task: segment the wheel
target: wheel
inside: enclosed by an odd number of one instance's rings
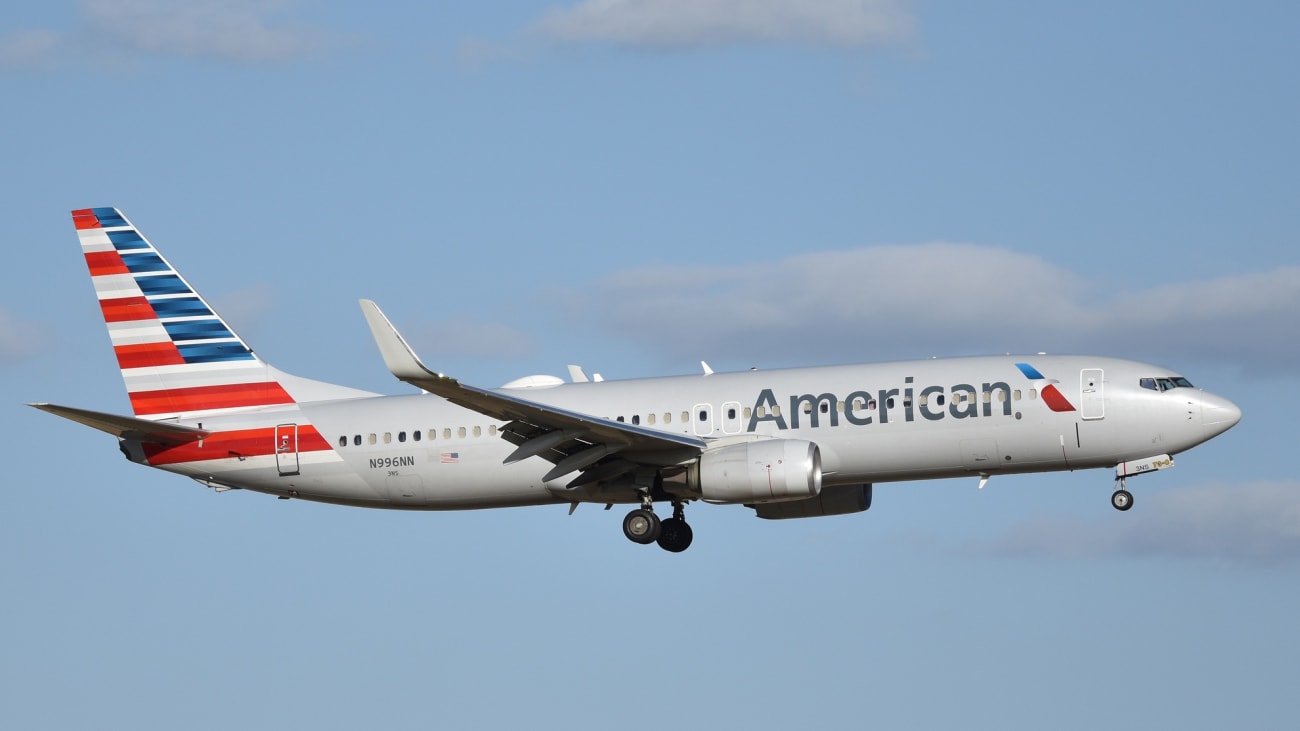
[[[661,522],[651,510],[642,508],[631,511],[625,518],[623,522],[623,529],[626,537],[633,542],[640,544],[650,544],[657,540],[661,532]]]
[[[682,552],[690,546],[693,539],[693,532],[689,525],[684,519],[674,517],[665,519],[661,523],[661,530],[657,542],[662,549],[671,552]]]
[[[1132,507],[1133,501],[1133,497],[1131,493],[1126,490],[1121,489],[1113,493],[1111,500],[1113,507],[1121,511],[1127,511]]]

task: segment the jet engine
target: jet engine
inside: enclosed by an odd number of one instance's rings
[[[816,444],[801,440],[763,440],[728,446],[704,452],[687,474],[688,488],[707,501],[722,503],[767,503],[806,499],[818,495],[821,489],[822,475],[820,452]]]

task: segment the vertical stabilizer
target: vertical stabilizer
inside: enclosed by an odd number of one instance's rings
[[[73,210],[72,216],[135,415],[153,419],[296,403],[295,395],[308,400],[366,395],[357,391],[287,376],[264,363],[135,227],[114,207]]]

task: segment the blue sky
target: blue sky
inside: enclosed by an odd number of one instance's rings
[[[11,7],[0,24],[1,161],[11,263],[0,274],[0,351],[10,472],[1,501],[0,727],[319,728],[464,726],[687,727],[1151,728],[1289,727],[1298,713],[1300,485],[1286,462],[1298,434],[1288,393],[1300,370],[1300,149],[1293,3],[1024,3],[616,0],[541,4],[358,4],[301,0],[86,0]],[[1090,352],[1166,364],[1244,408],[1239,427],[1178,459],[1177,468],[1133,482],[1135,509],[1113,511],[1107,471],[937,482],[879,486],[868,514],[769,524],[741,508],[694,507],[695,545],[680,557],[632,545],[619,534],[620,512],[587,507],[430,514],[364,511],[210,490],[121,460],[110,438],[21,406],[39,400],[125,413],[128,408],[67,213],[83,206],[119,206],[266,359],[295,374],[401,394],[374,349],[355,300],[376,298],[430,364],[474,384],[489,385],[578,363],[609,378],[694,372],[702,358],[718,370],[1009,352]]]

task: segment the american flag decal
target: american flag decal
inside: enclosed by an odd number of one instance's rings
[[[459,462],[459,452],[444,452],[440,454],[440,464],[453,464]]]

